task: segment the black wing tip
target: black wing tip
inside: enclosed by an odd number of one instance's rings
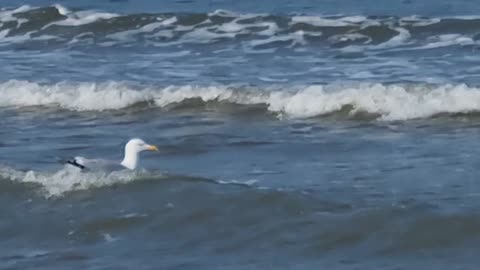
[[[87,168],[84,165],[80,164],[75,160],[68,160],[67,159],[66,164],[69,164],[79,168],[83,170],[83,169]]]

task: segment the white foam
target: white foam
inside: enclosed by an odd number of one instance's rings
[[[173,18],[163,21],[151,23],[143,26],[139,29],[139,32],[143,32],[146,33],[151,32],[161,27],[169,25],[175,23],[177,19],[174,16]]]
[[[23,183],[30,183],[37,184],[41,187],[41,191],[44,196],[48,198],[62,196],[67,192],[82,190],[86,190],[105,186],[109,186],[121,183],[127,183],[133,181],[142,177],[142,172],[118,171],[109,173],[101,172],[82,172],[76,168],[71,166],[64,166],[61,170],[54,172],[20,171],[7,167],[0,167],[0,177],[14,182]]]
[[[368,50],[377,50],[393,48],[409,44],[408,41],[410,40],[411,36],[410,32],[406,29],[401,27],[397,27],[392,29],[398,32],[398,34],[392,37],[392,38],[385,42],[375,45],[351,45],[341,49],[342,51],[349,52],[358,52]]]
[[[104,20],[114,18],[120,16],[119,14],[102,12],[98,12],[93,10],[88,10],[73,12],[66,8],[58,4],[53,6],[58,10],[59,14],[68,17],[63,20],[58,21],[45,25],[42,30],[47,28],[53,25],[68,26],[78,26],[92,23],[100,20]]]
[[[35,32],[33,31],[31,31],[26,33],[22,35],[15,35],[9,36],[9,30],[5,30],[5,32],[0,32],[0,46],[4,45],[8,45],[14,43],[22,43],[31,40],[36,40],[36,38],[32,39],[31,35]]]
[[[71,26],[76,26],[88,24],[101,20],[110,19],[119,16],[118,14],[108,13],[103,13],[92,11],[80,11],[68,15],[68,16],[69,17],[64,20],[52,23],[52,25]]]
[[[177,22],[178,21],[177,17],[171,17],[167,19],[163,19],[165,20],[161,21],[161,25],[164,26],[172,25],[173,24]]]
[[[232,185],[251,186],[255,185],[258,181],[257,179],[256,179],[250,179],[245,181],[231,180],[219,180],[215,182],[219,184]]]
[[[265,39],[251,40],[253,41],[248,42],[248,46],[246,46],[245,51],[257,50],[256,46],[257,47],[262,46],[272,43],[277,42],[286,42],[291,41],[291,44],[287,47],[291,48],[297,45],[305,45],[306,43],[305,38],[304,40],[305,32],[300,30],[295,32],[283,35],[272,35]]]
[[[345,22],[354,23],[359,24],[357,23],[362,23],[366,21],[367,21],[367,17],[363,16],[362,16],[356,15],[358,16],[350,16],[342,17],[341,20]]]
[[[220,9],[216,9],[216,10],[208,14],[211,16],[213,15],[227,17],[237,17],[238,15],[238,14],[232,11]]]
[[[431,49],[451,46],[460,45],[462,46],[475,44],[475,41],[470,37],[465,36],[458,34],[443,34],[445,35],[441,35],[429,38],[430,43],[427,44],[423,46],[419,47],[412,48],[412,50],[423,49]]]
[[[21,13],[26,12],[30,10],[34,9],[34,8],[28,5],[24,5],[20,7],[13,10],[0,10],[0,22],[14,21],[18,21],[18,17],[17,19],[14,15],[17,13]]]
[[[0,10],[0,26],[2,26],[4,22],[15,21],[18,23],[17,27],[26,22],[28,21],[26,19],[18,18],[14,14],[30,11],[29,10],[35,9],[34,8],[28,5],[24,5],[20,7],[13,10]],[[22,42],[29,39],[30,38],[30,34],[31,32],[23,35],[19,37],[18,36],[14,37],[7,37],[10,32],[9,28],[4,30],[0,31],[0,42],[3,43]]]
[[[396,49],[392,49],[392,51],[403,51],[424,50],[433,49],[446,47],[453,46],[465,46],[467,45],[480,44],[472,39],[474,38],[459,34],[443,34],[445,35],[440,35],[429,37],[427,40],[428,43],[424,45],[411,47],[405,47]]]
[[[241,32],[245,29],[245,25],[238,24],[236,21],[236,20],[230,22],[222,24],[216,29],[223,32],[233,33],[237,32]]]
[[[142,101],[150,100],[153,98],[146,92],[140,92],[129,88],[125,84],[112,82],[100,84],[92,83],[83,83],[77,84],[59,83],[52,85],[44,85],[23,81],[12,80],[4,83],[0,84],[0,106],[24,106],[55,105],[67,109],[81,111],[94,110],[99,111],[115,109],[120,109]]]
[[[416,16],[408,16],[400,19],[400,24],[401,26],[410,25],[417,27],[426,26],[438,23],[443,19],[439,18],[423,18]]]
[[[218,26],[212,28],[208,28],[211,30],[220,31],[221,33],[236,34],[236,35],[223,36],[232,38],[239,34],[248,33],[252,31],[247,28],[266,28],[256,33],[257,35],[272,36],[276,34],[280,29],[278,25],[274,22],[263,22],[245,23],[239,24],[238,21],[243,20],[249,16],[241,16],[237,18],[230,22],[224,23]]]
[[[55,4],[54,7],[56,8],[60,15],[67,16],[70,12],[71,14],[71,11],[63,6],[59,4]]]
[[[293,17],[292,18],[292,23],[304,23],[317,26],[324,27],[335,27],[350,26],[355,22],[357,22],[360,17],[356,18],[352,17],[340,18],[337,19],[323,18],[319,16],[295,16]]]
[[[408,87],[397,85],[386,86],[381,84],[366,84],[334,91],[326,91],[323,86],[312,86],[292,94],[277,92],[270,97],[270,110],[285,113],[290,116],[299,117],[311,117],[338,111],[344,106],[349,105],[353,107],[352,113],[365,112],[380,115],[380,120],[404,120],[429,117],[441,113],[454,113],[480,111],[480,89],[470,88],[465,85],[452,86],[446,85],[433,88],[422,86],[416,86]]]
[[[269,111],[291,118],[303,118],[327,114],[340,110],[345,106],[350,106],[354,109],[350,113],[365,112],[379,115],[378,120],[404,120],[429,117],[441,113],[464,113],[480,111],[480,89],[463,85],[447,85],[429,86],[420,84],[410,85],[390,85],[362,83],[348,86],[334,85],[325,86],[315,85],[285,89],[238,89],[227,86],[196,86],[192,85],[178,86],[171,86],[163,88],[147,87],[140,89],[135,89],[124,83],[114,82],[100,84],[90,83],[78,83],[74,84],[65,82],[49,85],[42,85],[35,83],[23,81],[8,81],[0,84],[0,106],[15,106],[19,107],[36,105],[49,106],[56,106],[71,110],[82,111],[88,110],[99,111],[117,109],[122,109],[140,102],[147,102],[156,106],[164,107],[190,99],[196,98],[206,101],[219,101],[240,104],[266,104]],[[355,75],[362,78],[376,76],[368,72]]]
[[[144,179],[164,179],[170,176],[159,173],[153,173],[145,171],[130,171],[126,170],[110,172],[98,172],[82,171],[73,166],[65,165],[60,170],[52,172],[40,171],[22,171],[16,170],[10,167],[0,166],[0,181],[11,181],[15,183],[34,184],[38,188],[39,194],[47,198],[55,198],[64,196],[69,192],[90,190],[122,184],[130,183]],[[249,179],[244,181],[232,180],[213,180],[211,181],[218,184],[252,186],[259,182],[255,179]],[[130,213],[122,216],[122,218],[140,218],[147,216],[144,214]],[[175,206],[170,203],[166,206],[171,208]]]
[[[133,35],[145,33],[149,33],[153,32],[158,29],[164,27],[169,26],[173,24],[177,21],[177,17],[172,17],[167,19],[145,25],[137,29],[122,31],[107,35],[107,38],[111,38],[113,39],[125,41],[130,40]],[[163,36],[171,38],[173,35],[173,31],[166,31],[160,34],[157,31],[156,35],[159,36]]]
[[[277,42],[281,42],[292,41],[291,47],[297,44],[305,44],[305,41],[303,37],[303,33],[298,31],[288,35],[276,36],[272,36],[266,39],[258,40],[254,40],[249,43],[252,48],[259,46],[263,46],[272,43]]]
[[[200,87],[188,86],[176,87],[172,86],[164,89],[157,94],[155,100],[155,104],[162,107],[169,105],[169,104],[181,102],[185,100],[195,98],[199,98],[206,102],[206,101],[219,100],[219,101],[232,100],[234,94],[233,90],[223,88],[215,87]]]
[[[56,36],[50,35],[41,35],[39,36],[38,36],[34,38],[31,39],[34,40],[41,41],[44,40],[59,40],[60,38]]]
[[[451,18],[465,20],[476,20],[480,19],[480,16],[476,15],[459,15],[461,16],[456,16],[448,17],[446,18]]]
[[[396,35],[386,42],[378,45],[377,44],[376,48],[385,48],[396,47],[403,44],[408,40],[409,40],[411,36],[410,32],[406,29],[404,28],[399,27],[392,29],[398,31],[398,35]]]
[[[267,27],[266,29],[259,32],[257,33],[260,35],[272,36],[276,34],[279,30],[279,28],[277,24],[272,22],[265,22],[261,23],[253,24],[253,26]]]
[[[365,35],[357,33],[350,33],[346,34],[343,34],[333,35],[327,39],[332,42],[341,42],[354,41],[363,39],[366,41],[363,43],[369,43],[371,42],[371,38]]]
[[[211,29],[203,28],[197,28],[183,35],[182,40],[185,41],[193,43],[208,43],[216,39],[221,38],[232,38],[236,37],[237,33],[216,33],[211,31]]]
[[[345,106],[353,106],[352,114],[359,112],[365,112],[379,115],[379,120],[404,120],[429,117],[441,113],[456,113],[476,111],[480,111],[480,88],[470,88],[465,85],[446,85],[435,87],[431,87],[419,85],[410,86],[373,84],[361,84],[353,87],[339,87],[333,86],[327,87],[319,85],[311,86],[295,91],[254,91],[244,92],[216,87],[205,88],[185,87],[171,87],[160,95],[156,101],[157,106],[165,106],[169,104],[191,98],[200,98],[205,101],[216,100],[242,104],[267,104],[269,110],[293,118],[304,118],[327,114],[341,110]]]

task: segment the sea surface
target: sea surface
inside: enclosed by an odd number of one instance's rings
[[[329,269],[333,270],[374,269],[479,269],[480,233],[480,2],[471,0],[390,0],[261,1],[213,0],[88,0],[82,1],[0,0],[0,269]],[[159,147],[159,152],[141,153],[141,168],[135,171],[81,171],[62,163],[73,156],[122,160],[124,143],[135,136]]]

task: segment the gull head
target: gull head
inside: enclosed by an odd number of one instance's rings
[[[147,150],[152,151],[158,151],[158,149],[156,146],[145,143],[142,139],[135,138],[130,140],[129,141],[125,147],[125,151],[128,152],[126,151],[133,153],[139,153],[139,152]]]
[[[148,150],[149,151],[158,151],[158,148],[156,146],[145,143],[142,139],[135,138],[130,140],[129,141],[125,146],[125,155],[123,160],[121,164],[125,167],[131,170],[134,170],[137,166],[139,157],[138,156],[140,152]]]

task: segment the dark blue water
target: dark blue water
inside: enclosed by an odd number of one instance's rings
[[[480,150],[480,79],[479,75],[480,5],[473,1],[361,1],[150,1],[0,1],[0,201],[3,207],[0,222],[0,269],[388,269],[476,269],[479,261],[476,255],[480,233],[480,186],[477,181]],[[82,170],[63,163],[76,156],[120,162],[126,141],[136,136],[158,146],[159,152],[141,153],[140,167],[134,171]]]

